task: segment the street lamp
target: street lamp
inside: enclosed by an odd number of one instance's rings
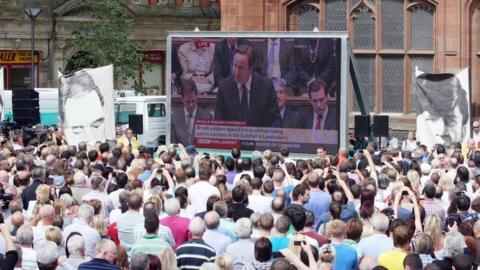
[[[31,22],[31,88],[34,89],[35,87],[35,76],[34,61],[35,41],[35,37],[34,39],[35,34],[34,29],[35,31],[35,22],[36,18],[40,15],[42,9],[38,8],[30,7],[29,8],[25,8],[24,10],[27,16],[30,18]]]

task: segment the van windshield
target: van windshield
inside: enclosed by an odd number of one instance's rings
[[[115,123],[118,125],[123,125],[128,124],[129,120],[129,115],[132,114],[136,114],[136,104],[132,103],[122,103],[118,104],[115,104]]]

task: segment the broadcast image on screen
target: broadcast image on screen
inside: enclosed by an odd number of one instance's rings
[[[317,146],[322,145],[329,151],[336,152],[339,146],[340,108],[341,38],[329,38],[251,37],[186,37],[172,35],[169,39],[170,43],[171,107],[172,108],[170,142],[203,148],[222,149],[230,149],[236,147],[247,150],[258,150],[271,149],[275,151],[286,144],[293,153],[311,153]]]

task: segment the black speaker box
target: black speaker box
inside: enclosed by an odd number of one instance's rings
[[[355,135],[359,137],[367,137],[369,136],[370,128],[370,115],[355,115]]]
[[[12,109],[14,120],[18,125],[23,126],[34,125],[40,122],[39,97],[39,93],[32,89],[18,88],[14,88],[12,91]]]
[[[132,129],[133,133],[136,134],[143,134],[143,115],[141,114],[130,114],[129,117],[129,128]]]
[[[373,132],[375,137],[386,137],[388,136],[389,124],[389,117],[385,115],[375,115],[373,119],[374,123],[373,124]]]

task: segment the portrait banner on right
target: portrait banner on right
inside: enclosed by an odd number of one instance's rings
[[[439,74],[425,73],[416,69],[416,76],[414,84],[412,84],[412,91],[416,105],[417,118],[416,122],[417,126],[417,141],[425,145],[430,148],[436,144],[442,144],[449,146],[455,143],[460,143],[465,144],[470,135],[470,97],[469,70],[467,67],[456,74],[447,73]]]
[[[336,152],[342,143],[341,134],[346,132],[346,106],[348,99],[346,88],[346,70],[347,66],[346,54],[346,34],[333,34],[303,33],[294,35],[290,33],[186,33],[170,34],[167,40],[170,82],[168,94],[170,99],[171,109],[170,142],[210,149],[230,149],[236,147],[246,150],[261,150],[270,149],[277,152],[282,146],[289,146],[291,153],[312,153],[316,147],[322,146],[329,152]]]

